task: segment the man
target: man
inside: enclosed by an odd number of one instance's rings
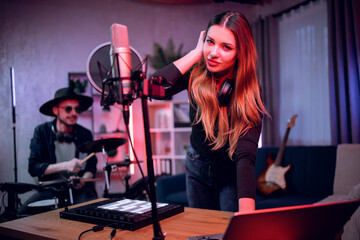
[[[93,140],[92,133],[87,129],[77,124],[78,117],[81,111],[86,111],[92,104],[94,100],[90,97],[76,94],[71,88],[63,88],[57,90],[53,99],[43,104],[39,109],[42,114],[55,117],[54,121],[41,124],[35,128],[34,134],[30,144],[30,155],[29,159],[28,170],[31,176],[37,177],[39,181],[44,182],[64,179],[65,180],[73,180],[72,190],[72,194],[68,193],[68,195],[72,195],[74,204],[98,198],[92,182],[86,182],[86,179],[91,179],[95,177],[96,171],[97,158],[94,156],[82,164],[80,159],[86,158],[86,154],[79,152],[78,147],[83,144]],[[29,203],[45,199],[53,198],[56,193],[53,188],[47,190],[39,191],[26,202],[23,211]]]

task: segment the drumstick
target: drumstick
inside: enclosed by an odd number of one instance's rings
[[[67,179],[59,179],[59,180],[43,181],[39,181],[39,185],[48,185],[60,183],[64,183],[68,181]]]
[[[93,153],[89,154],[88,156],[81,160],[81,164],[85,163],[85,162],[91,158],[91,157],[95,155],[94,151]]]
[[[103,180],[100,178],[90,178],[92,179],[86,178],[81,178],[80,181],[83,182],[93,182]]]
[[[72,178],[74,179],[69,179],[69,180],[71,184],[75,184],[75,185],[81,182],[85,183],[88,182],[94,182],[102,180],[99,178],[90,178],[92,179],[86,178]]]

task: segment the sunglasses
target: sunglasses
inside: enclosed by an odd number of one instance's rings
[[[68,114],[72,112],[73,108],[74,109],[76,113],[81,113],[81,110],[79,106],[74,107],[70,106],[60,107],[59,105],[58,108],[60,108],[64,109],[67,114],[68,112]]]

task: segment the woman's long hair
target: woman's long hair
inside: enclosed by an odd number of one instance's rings
[[[236,42],[237,57],[233,72],[233,76],[235,76],[235,88],[229,105],[224,107],[220,106],[217,97],[217,89],[216,82],[212,73],[208,71],[204,59],[197,64],[191,73],[189,87],[189,98],[194,100],[198,105],[196,117],[195,116],[196,123],[202,123],[205,131],[207,140],[211,142],[213,151],[224,147],[229,140],[229,144],[228,155],[232,158],[239,138],[245,134],[251,128],[259,125],[262,119],[262,115],[268,114],[261,99],[256,72],[257,62],[257,54],[251,29],[249,24],[245,17],[241,14],[233,11],[228,11],[215,16],[209,23],[206,34],[211,26],[215,25],[224,26],[234,34]]]

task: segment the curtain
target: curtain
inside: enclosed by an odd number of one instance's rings
[[[329,42],[329,72],[330,90],[331,114],[332,144],[349,143],[360,143],[360,80],[359,72],[360,70],[360,2],[357,0],[327,0],[328,10]]]
[[[280,141],[278,125],[273,123],[278,122],[278,108],[279,104],[278,91],[279,68],[278,61],[273,61],[273,59],[278,59],[279,46],[278,45],[278,23],[277,19],[271,16],[264,17],[264,19],[260,17],[255,23],[254,27],[254,36],[259,58],[259,70],[258,75],[261,93],[265,106],[271,117],[265,116],[263,120],[262,137],[262,145],[267,146],[276,146],[280,145]]]
[[[327,10],[325,0],[319,0],[314,2],[310,1],[303,4],[284,13],[260,19],[255,23],[255,38],[258,50],[261,71],[260,76],[264,102],[273,117],[269,120],[264,118],[263,133],[263,145],[279,145],[287,129],[289,121],[296,113],[298,115],[287,142],[288,145],[326,145],[331,144],[329,87],[328,72]]]
[[[320,0],[303,5],[298,8],[282,14],[279,18],[279,59],[280,63],[279,92],[279,126],[281,135],[285,134],[288,121],[296,114],[298,115],[292,128],[289,136],[288,145],[326,145],[331,144],[330,115],[329,87],[328,72],[328,52],[327,13],[326,2]]]

